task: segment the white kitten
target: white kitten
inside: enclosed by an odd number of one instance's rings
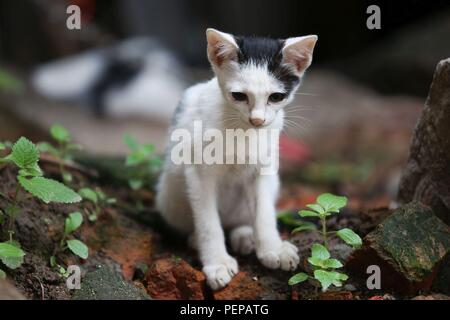
[[[261,163],[251,164],[174,164],[170,156],[176,142],[169,144],[165,166],[158,185],[157,206],[167,222],[176,229],[191,235],[190,241],[198,250],[208,284],[213,290],[226,286],[238,271],[237,261],[226,251],[224,229],[230,230],[230,243],[233,251],[243,254],[248,254],[255,250],[258,258],[264,266],[274,269],[295,270],[299,262],[297,247],[281,239],[276,226],[276,211],[275,207],[279,186],[278,174],[260,175]],[[268,142],[267,151],[278,150],[278,135],[283,126],[283,108],[291,101],[305,71],[311,63],[313,50],[318,37],[314,35],[283,40],[238,37],[209,28],[206,33],[208,42],[207,53],[216,77],[207,82],[196,85],[186,90],[174,117],[171,132],[182,129],[192,134],[192,140],[183,143],[192,155],[202,157],[202,149],[194,148],[194,144],[207,145],[202,136],[194,132],[194,121],[202,121],[203,129],[215,129],[225,134],[225,129],[276,130],[276,140]],[[225,157],[235,156],[233,151],[226,150]]]

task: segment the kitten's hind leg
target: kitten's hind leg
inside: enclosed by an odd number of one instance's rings
[[[242,225],[231,230],[230,235],[230,242],[232,250],[237,253],[243,255],[247,255],[251,253],[255,250],[255,243],[253,229],[251,226],[246,225]]]

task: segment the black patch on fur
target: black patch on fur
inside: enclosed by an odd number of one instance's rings
[[[255,63],[257,65],[268,64],[268,70],[278,79],[282,82],[288,95],[296,85],[300,83],[300,78],[286,66],[282,65],[282,49],[285,41],[276,39],[253,37],[235,37],[236,42],[239,46],[238,59],[239,64]]]

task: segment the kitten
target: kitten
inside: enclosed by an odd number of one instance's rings
[[[209,286],[214,290],[226,286],[238,271],[238,263],[227,251],[223,229],[230,230],[230,243],[233,251],[245,255],[254,251],[262,264],[270,269],[295,270],[300,259],[295,246],[281,239],[277,229],[275,205],[279,188],[279,174],[265,175],[260,174],[260,163],[239,165],[217,164],[187,164],[175,165],[169,156],[174,144],[173,140],[169,145],[165,166],[158,185],[157,206],[166,221],[176,229],[191,235],[190,242],[198,251]],[[189,151],[193,154],[200,151],[193,148],[196,140],[203,138],[193,133],[194,121],[201,120],[204,128],[213,128],[223,132],[227,129],[273,129],[277,133],[276,140],[269,143],[268,148],[277,149],[279,133],[283,126],[283,108],[292,101],[305,71],[311,64],[313,51],[317,39],[315,35],[277,40],[272,39],[239,37],[212,29],[207,29],[207,54],[215,75],[212,80],[195,85],[185,91],[172,123],[171,132],[177,129],[187,129],[193,136],[193,141],[188,142]]]

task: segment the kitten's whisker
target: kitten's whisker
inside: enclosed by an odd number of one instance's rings
[[[291,118],[294,119],[299,119],[304,120],[310,123],[312,123],[312,120],[302,116],[298,115],[285,115],[285,120],[287,117],[287,119]]]
[[[298,95],[313,96],[319,96],[319,94],[309,93],[302,92],[298,92],[293,94]]]

